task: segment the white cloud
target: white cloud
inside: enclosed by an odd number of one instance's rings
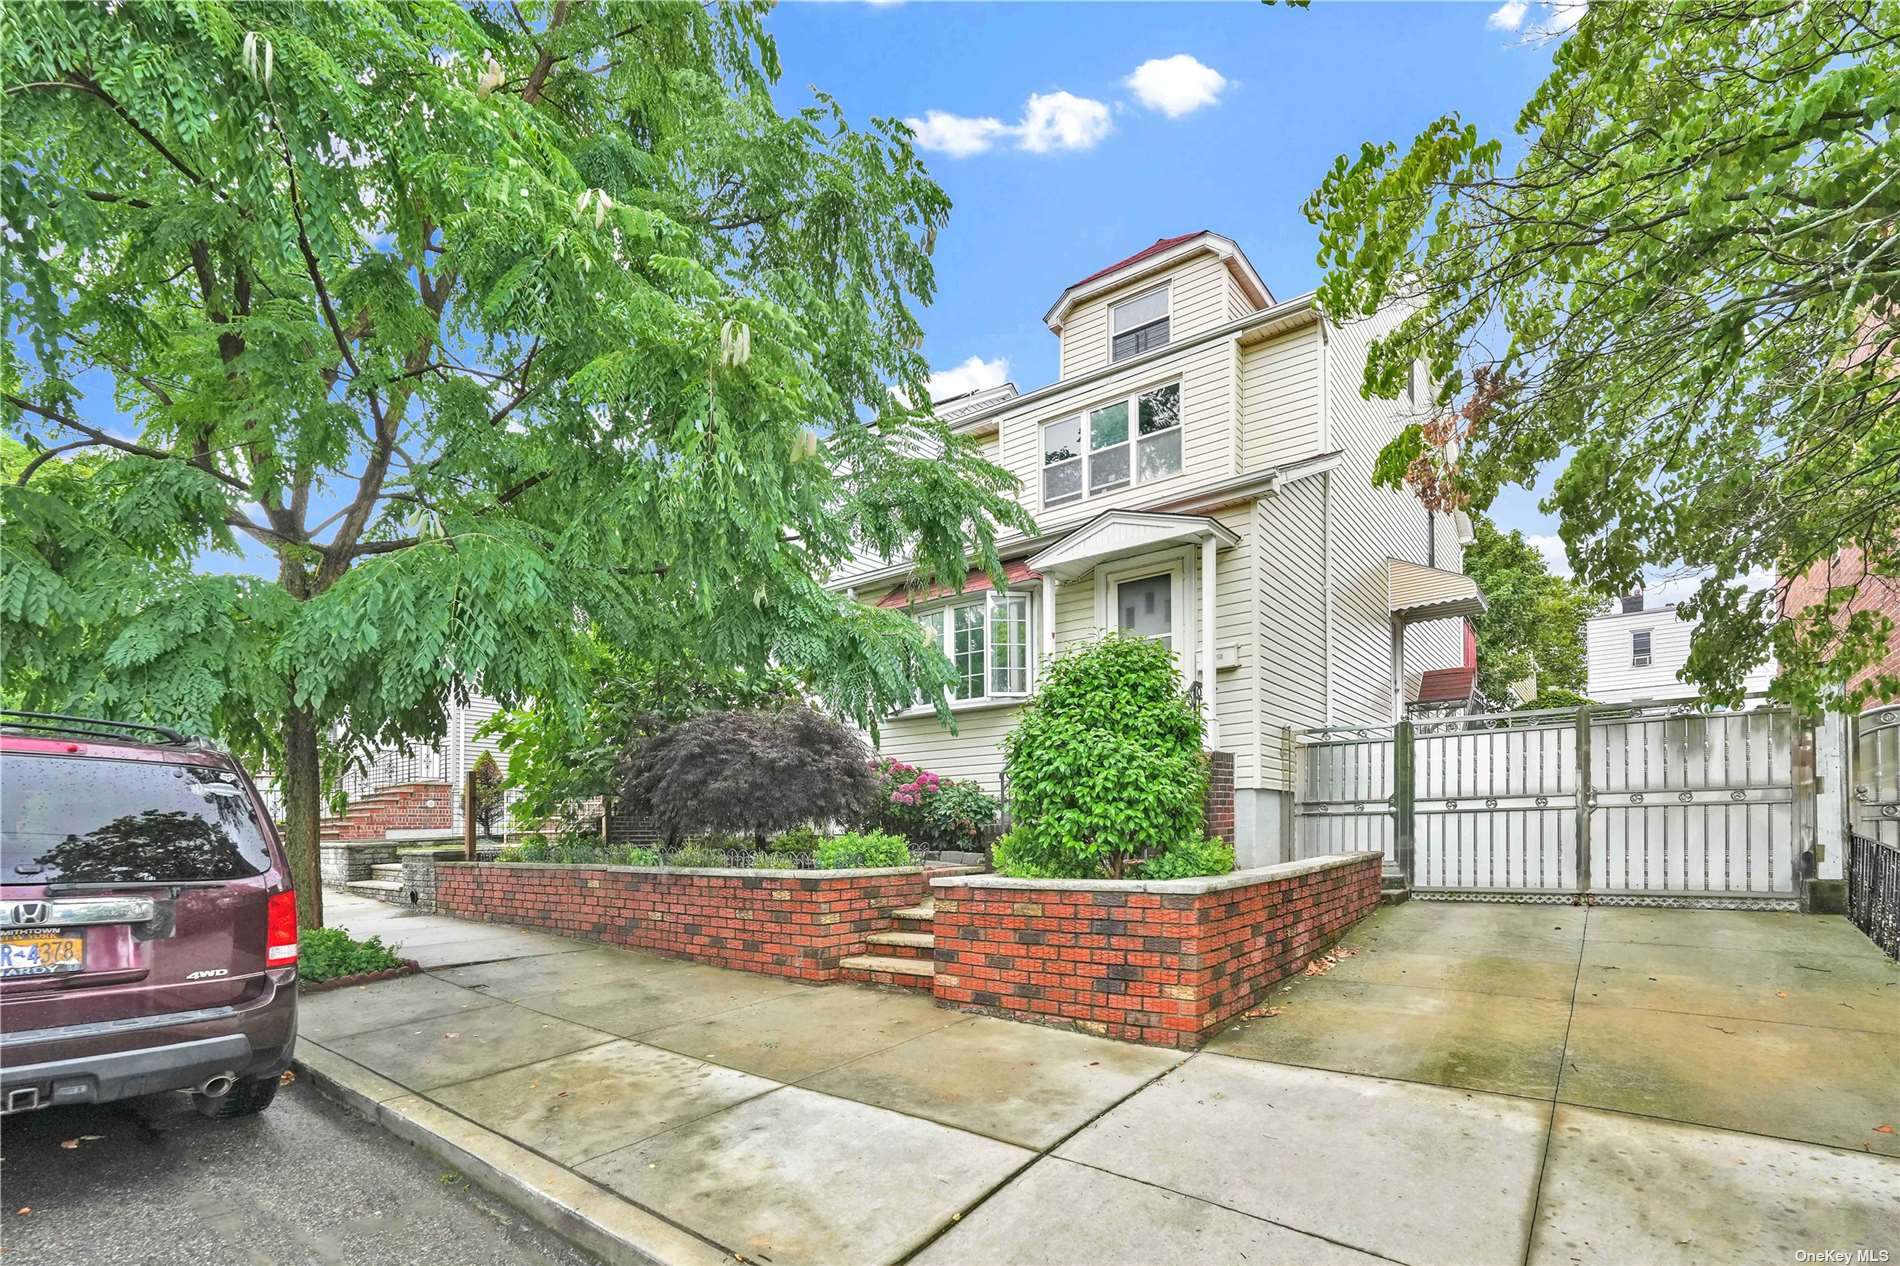
[[[967,117],[932,109],[922,118],[908,118],[904,121],[916,135],[917,144],[927,150],[945,153],[954,158],[963,158],[986,152],[1000,140],[1013,134],[1015,130],[994,117]]]
[[[1491,29],[1513,31],[1518,30],[1522,24],[1528,8],[1528,0],[1508,0],[1487,17],[1486,24]]]
[[[1091,149],[1114,130],[1109,107],[1105,103],[1060,91],[1029,96],[1021,120],[1013,126],[991,116],[961,116],[933,109],[921,117],[907,117],[905,122],[915,134],[919,147],[960,159],[984,153],[1002,144],[1013,143],[1016,148],[1036,154]]]
[[[1552,34],[1570,30],[1581,20],[1588,8],[1588,0],[1553,0],[1544,6],[1548,11],[1548,16],[1542,24],[1543,33]]]
[[[1035,153],[1046,153],[1061,150],[1086,150],[1093,147],[1113,131],[1109,107],[1101,102],[1059,90],[1049,94],[1033,94],[1026,104],[1023,120],[1018,129],[1020,148]]]
[[[1001,385],[1008,379],[1009,361],[1005,356],[987,360],[973,355],[951,369],[933,373],[928,380],[930,399],[937,401]]]
[[[1142,104],[1171,118],[1179,118],[1203,107],[1215,104],[1230,82],[1224,75],[1187,54],[1178,54],[1165,58],[1150,59],[1142,64],[1123,81]]]
[[[1525,537],[1526,542],[1541,554],[1552,574],[1562,576],[1570,576],[1571,570],[1562,540],[1554,534],[1532,534]]]

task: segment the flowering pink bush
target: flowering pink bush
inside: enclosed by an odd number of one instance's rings
[[[998,812],[998,803],[973,783],[949,780],[903,761],[880,756],[871,765],[877,788],[869,814],[874,827],[901,835],[922,848],[980,850],[984,836],[994,825]]]

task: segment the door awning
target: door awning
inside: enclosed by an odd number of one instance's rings
[[[1059,542],[1027,560],[1036,571],[1066,583],[1085,575],[1098,563],[1169,546],[1189,544],[1212,540],[1220,551],[1234,547],[1240,538],[1211,517],[1128,511],[1106,511]]]
[[[1475,616],[1487,610],[1487,604],[1475,581],[1468,575],[1397,559],[1387,558],[1387,568],[1391,614],[1402,621],[1411,622],[1443,618]]]

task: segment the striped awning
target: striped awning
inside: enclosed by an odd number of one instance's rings
[[[1387,566],[1391,614],[1407,622],[1441,618],[1476,616],[1487,609],[1486,601],[1473,579],[1464,574],[1388,557]]]

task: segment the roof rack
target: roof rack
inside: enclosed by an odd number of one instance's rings
[[[0,709],[0,728],[88,739],[115,739],[143,743],[159,743],[171,746],[189,746],[193,741],[180,731],[161,725],[115,721],[66,715]]]

